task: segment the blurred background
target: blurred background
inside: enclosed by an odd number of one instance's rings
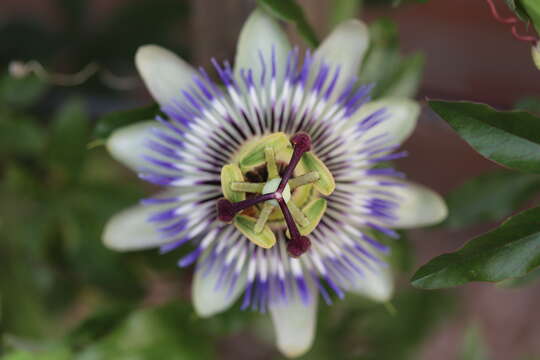
[[[156,251],[117,254],[104,248],[100,239],[103,225],[110,216],[153,190],[111,159],[101,145],[108,126],[130,116],[123,111],[152,104],[134,69],[133,56],[138,46],[150,42],[169,47],[191,63],[208,68],[212,57],[234,59],[236,40],[242,24],[257,3],[249,0],[1,0],[0,5],[0,291],[0,356],[4,359],[279,359],[268,318],[236,308],[210,319],[197,319],[190,302],[190,272],[175,268],[179,253],[159,257]],[[425,106],[418,128],[404,147],[411,156],[396,163],[409,177],[447,195],[452,215],[441,227],[407,232],[395,246],[393,259],[399,283],[391,312],[384,306],[352,297],[320,310],[315,347],[304,359],[399,359],[526,360],[540,359],[540,282],[528,278],[504,284],[473,284],[446,291],[416,291],[407,281],[418,267],[436,255],[457,249],[469,238],[486,231],[513,211],[539,201],[529,196],[540,184],[537,178],[506,173],[471,149]],[[457,0],[405,1],[397,8],[388,1],[365,1],[354,4],[356,16],[371,24],[373,42],[368,60],[363,69],[364,80],[377,81],[376,96],[395,94],[413,96],[423,104],[426,98],[481,101],[500,109],[520,108],[540,113],[540,74],[531,61],[529,45],[515,41],[507,27],[494,21],[484,1]],[[340,17],[336,2],[351,5],[352,1],[304,0],[300,2],[319,39],[324,37]],[[11,61],[39,61],[53,77],[53,82],[82,81],[76,86],[55,86],[46,75],[17,78],[8,75]],[[479,175],[489,178],[478,200],[495,206],[488,213],[463,200],[469,195],[461,185]],[[294,42],[306,48],[293,25],[285,25]],[[500,12],[510,14],[502,1],[498,2]],[[67,79],[57,74],[78,74]]]

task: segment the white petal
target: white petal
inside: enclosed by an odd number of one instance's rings
[[[323,61],[327,64],[334,66],[340,66],[340,75],[336,86],[337,94],[342,87],[350,81],[352,77],[357,76],[366,51],[369,44],[369,32],[367,27],[363,22],[354,19],[345,21],[336,27],[325,39],[315,52],[314,59],[316,65]]]
[[[315,335],[318,296],[316,292],[312,291],[311,301],[306,306],[297,296],[289,300],[287,304],[278,304],[274,305],[270,308],[270,312],[276,335],[278,349],[286,356],[290,358],[301,356],[307,352],[312,345]]]
[[[442,197],[435,192],[421,185],[409,182],[404,182],[405,186],[392,188],[392,192],[398,196],[400,205],[396,213],[398,218],[397,222],[393,223],[392,227],[404,229],[426,226],[435,224],[440,222],[446,218],[448,213],[447,207]]]
[[[381,109],[385,109],[385,120],[372,128],[366,133],[365,138],[373,138],[383,134],[388,134],[389,144],[401,144],[411,135],[416,125],[418,117],[420,113],[420,108],[419,104],[412,100],[405,98],[384,98],[382,99],[366,103],[352,116],[349,122],[349,126],[353,126],[363,120],[368,116]]]
[[[381,302],[386,302],[390,300],[393,294],[394,286],[394,279],[390,267],[384,267],[384,266],[371,263],[374,270],[369,269],[365,269],[362,277],[358,278],[352,287],[347,287],[346,289],[353,293],[364,296],[374,301]]]
[[[535,65],[540,71],[540,43],[539,41],[536,45],[531,48],[532,56]]]
[[[287,57],[291,47],[286,34],[277,22],[271,16],[261,9],[256,9],[250,16],[245,23],[240,34],[237,45],[237,50],[234,67],[237,79],[240,79],[239,73],[241,69],[252,69],[254,78],[258,81],[262,71],[259,52],[261,52],[266,63],[266,76],[267,80],[270,73],[271,65],[269,61],[271,58],[272,48],[274,48],[276,60],[276,68],[278,72],[278,79],[284,73]]]
[[[166,238],[160,237],[158,232],[153,224],[149,223],[147,220],[149,216],[159,210],[159,206],[149,206],[137,205],[128,208],[113,216],[108,222],[105,227],[102,237],[103,242],[108,248],[119,251],[124,251],[145,249],[157,247],[170,241],[170,238]]]
[[[155,45],[146,45],[138,48],[135,58],[137,68],[149,91],[157,102],[161,105],[165,105],[170,104],[171,100],[178,99],[181,95],[181,90],[186,88],[193,82],[193,78],[198,73],[187,63],[170,51]]]
[[[244,292],[246,281],[244,274],[240,275],[238,282],[229,296],[228,291],[228,286],[222,286],[217,290],[215,286],[220,274],[217,267],[215,266],[209,273],[205,275],[205,269],[199,269],[195,272],[192,287],[192,301],[198,315],[202,317],[209,317],[227,310],[239,297]],[[201,257],[198,262],[205,258]]]
[[[108,139],[106,145],[107,149],[113,158],[135,171],[139,171],[143,168],[149,168],[149,162],[143,159],[143,154],[148,154],[149,152],[145,146],[145,142],[152,137],[151,128],[162,127],[157,121],[146,121],[123,127],[114,131]]]

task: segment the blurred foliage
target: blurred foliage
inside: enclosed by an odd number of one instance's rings
[[[359,76],[360,81],[365,84],[373,83],[375,86],[372,92],[372,98],[379,98],[384,96],[409,97],[414,97],[418,90],[422,76],[424,65],[424,56],[419,53],[404,57],[400,54],[399,47],[399,39],[397,25],[390,19],[383,18],[373,22],[370,26],[370,45],[361,69]]]
[[[540,36],[540,3],[536,0],[515,0],[514,8],[517,14],[520,14],[523,18],[523,12],[527,14],[528,18],[536,30],[536,31]]]
[[[518,110],[527,111],[533,114],[540,116],[540,98],[536,97],[527,97],[518,101],[515,105],[515,109]]]
[[[369,5],[387,5],[398,6],[403,4],[412,3],[426,3],[430,0],[365,0],[366,4]]]
[[[159,113],[159,106],[156,104],[151,105],[139,108],[121,111],[111,112],[101,117],[97,122],[93,132],[94,139],[103,141],[109,137],[113,131],[121,127],[129,125],[134,123],[153,119]]]
[[[487,354],[487,347],[483,338],[480,327],[476,325],[472,325],[467,328],[465,332],[460,356],[460,360],[488,360],[489,358]]]
[[[353,18],[357,18],[362,7],[363,0],[333,0],[332,2],[331,13],[329,17],[330,25],[333,27],[348,19]]]
[[[277,18],[292,23],[296,26],[299,33],[301,35],[308,45],[314,48],[317,47],[319,42],[314,30],[308,21],[302,9],[295,0],[256,0],[259,5]]]
[[[528,202],[540,190],[540,176],[532,174],[523,174],[502,170],[481,175],[466,182],[453,190],[446,198],[449,211],[449,216],[441,226],[457,229],[476,224],[499,220],[510,215]]]
[[[452,299],[446,292],[425,292],[414,290],[404,290],[397,293],[393,301],[393,305],[396,310],[395,314],[390,313],[384,306],[374,304],[353,295],[348,296],[343,303],[338,303],[331,308],[325,307],[320,311],[316,339],[313,350],[300,359],[320,360],[327,359],[348,360],[398,360],[417,359],[417,351],[422,343],[429,336],[440,321],[452,313],[454,306]]]
[[[4,76],[2,80],[3,94],[9,95],[0,97],[0,152],[2,179],[0,183],[2,248],[0,258],[4,270],[1,274],[3,325],[11,333],[21,336],[49,336],[62,331],[62,322],[53,319],[68,307],[73,305],[73,300],[85,292],[96,292],[113,300],[133,300],[142,295],[142,287],[133,267],[127,265],[125,257],[106,250],[99,240],[103,225],[112,214],[141,196],[141,190],[134,185],[125,185],[114,171],[115,166],[102,151],[87,151],[86,146],[90,133],[90,123],[83,101],[76,98],[68,99],[52,117],[45,121],[32,113],[31,108],[47,88],[36,79],[14,80]],[[14,102],[15,94],[21,96]]]

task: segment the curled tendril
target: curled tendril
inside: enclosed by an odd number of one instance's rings
[[[529,35],[523,35],[519,33],[517,29],[517,25],[519,21],[516,17],[512,16],[507,18],[500,16],[495,5],[492,0],[485,0],[490,8],[491,13],[494,18],[499,22],[503,24],[510,25],[511,27],[511,31],[513,35],[517,40],[530,43],[535,47],[539,41],[535,36]]]

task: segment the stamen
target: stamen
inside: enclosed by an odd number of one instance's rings
[[[287,203],[287,205],[295,221],[303,227],[307,226],[309,224],[309,220],[302,211],[302,210],[295,205],[293,201]]]
[[[314,171],[313,171],[294,178],[290,179],[288,183],[291,189],[292,190],[303,185],[316,182],[320,179],[320,176],[318,172]]]
[[[239,182],[234,182],[232,183],[231,184],[231,189],[234,191],[252,193],[262,193],[265,183],[261,183]]]
[[[255,233],[261,233],[267,221],[275,206],[272,202],[266,202],[263,206],[263,207],[260,213],[254,228]]]
[[[273,148],[271,147],[266,147],[264,151],[265,151],[265,160],[267,165],[268,179],[269,180],[279,177],[279,174],[277,166],[275,159],[275,153]]]
[[[238,202],[233,203],[225,198],[221,199],[217,201],[218,218],[220,221],[227,222],[231,222],[236,214],[241,211],[247,208],[257,204],[264,201],[271,200],[276,198],[275,193],[271,193],[254,197]]]

